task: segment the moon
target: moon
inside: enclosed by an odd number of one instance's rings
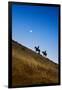
[[[28,31],[31,33],[32,33],[32,30]]]

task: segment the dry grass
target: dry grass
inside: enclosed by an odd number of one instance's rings
[[[43,56],[38,54],[31,50],[21,45],[20,45],[17,43],[13,41],[12,44],[12,86],[15,87],[13,86],[17,86],[21,85],[19,86],[29,85],[38,84],[36,85],[41,84],[49,84],[54,83],[52,84],[57,83],[58,83],[58,65],[51,61],[47,58],[43,57]]]

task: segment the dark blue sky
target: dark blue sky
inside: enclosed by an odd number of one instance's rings
[[[12,8],[12,39],[16,40],[17,41],[23,45],[34,50],[34,46],[36,45],[38,46],[39,44],[41,51],[43,50],[47,50],[48,55],[48,59],[49,58],[55,62],[58,63],[58,16],[59,8],[57,7],[41,6],[34,6],[18,5],[13,5]]]

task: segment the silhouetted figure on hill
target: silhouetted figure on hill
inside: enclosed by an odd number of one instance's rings
[[[41,52],[44,54],[42,55],[47,56],[46,50]]]
[[[37,48],[35,45],[34,49],[35,47],[36,53],[37,51],[39,55],[40,53],[39,45]]]

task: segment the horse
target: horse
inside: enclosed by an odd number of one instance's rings
[[[35,45],[34,49],[35,47],[36,53],[37,51],[39,55],[40,53],[39,45],[37,48]]]
[[[42,51],[43,55],[46,56],[47,56],[47,55],[46,51]]]

